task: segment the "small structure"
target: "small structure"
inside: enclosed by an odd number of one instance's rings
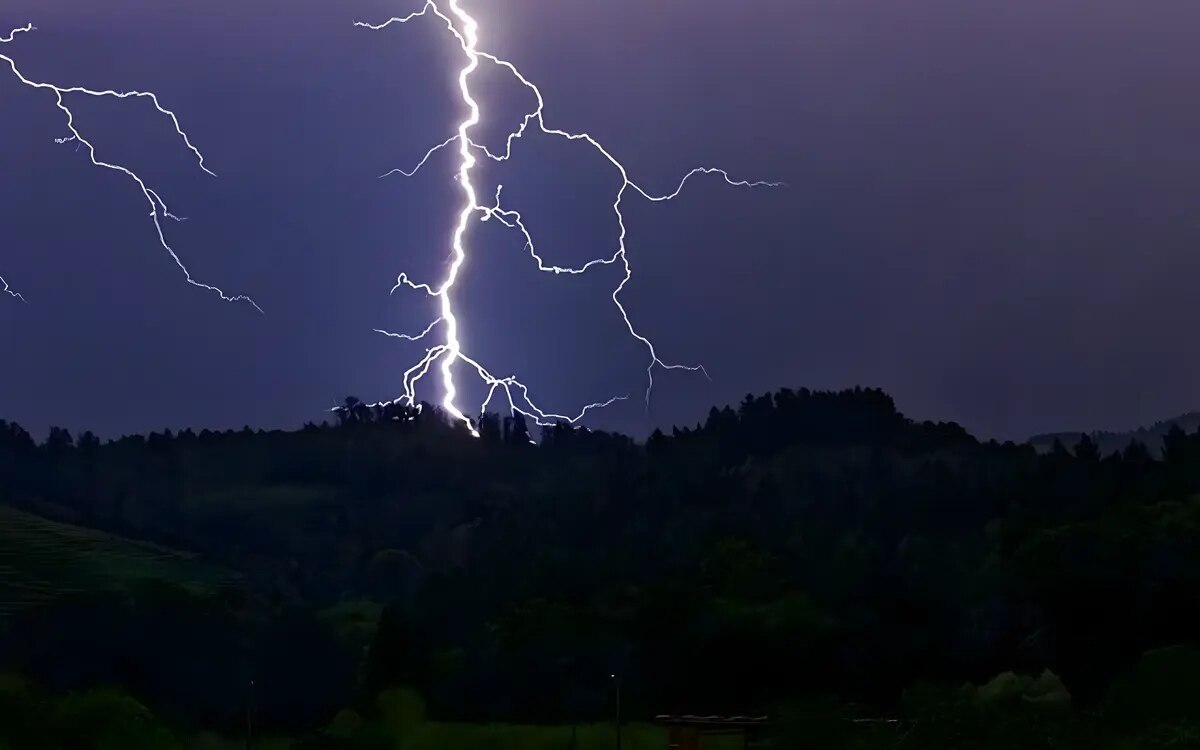
[[[668,750],[702,750],[702,738],[706,736],[741,736],[743,749],[760,746],[768,720],[766,716],[753,717],[747,716],[737,716],[725,717],[721,716],[671,715],[659,715],[654,718],[654,723],[668,728]]]

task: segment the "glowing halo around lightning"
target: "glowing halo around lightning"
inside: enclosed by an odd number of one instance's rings
[[[424,357],[403,374],[403,394],[393,402],[417,407],[416,386],[436,362],[440,370],[444,394],[441,405],[446,412],[475,430],[470,420],[455,403],[458,391],[454,378],[454,366],[461,362],[474,370],[489,390],[479,410],[483,414],[498,390],[504,390],[511,413],[520,413],[542,426],[559,422],[577,423],[590,411],[627,399],[626,395],[587,405],[573,416],[546,412],[532,401],[527,387],[513,376],[498,378],[464,352],[459,337],[459,324],[451,294],[467,257],[465,237],[474,216],[485,222],[493,219],[523,235],[526,249],[541,272],[580,275],[597,266],[621,264],[624,274],[611,296],[631,336],[644,346],[649,354],[645,399],[648,409],[656,366],[666,370],[684,370],[708,374],[702,365],[671,364],[660,358],[653,343],[636,329],[619,297],[633,274],[627,254],[625,221],[621,206],[629,189],[653,203],[676,199],[690,179],[699,175],[717,175],[734,187],[781,187],[784,183],[734,180],[725,170],[700,166],[687,173],[672,192],[658,195],[648,192],[631,180],[625,167],[591,135],[550,128],[543,119],[544,101],[541,91],[512,63],[480,49],[477,21],[461,8],[459,0],[445,0],[450,13],[444,12],[435,0],[427,0],[420,10],[379,23],[354,22],[357,27],[378,30],[431,15],[442,21],[461,47],[467,62],[458,74],[459,89],[468,114],[458,125],[457,133],[429,149],[411,170],[393,169],[381,177],[398,174],[413,178],[437,153],[456,144],[459,158],[457,175],[464,199],[451,240],[452,250],[446,276],[436,285],[414,282],[401,272],[392,291],[404,287],[439,299],[440,315],[419,334],[400,334],[378,329],[378,333],[408,341],[423,341],[441,326],[445,330],[444,342],[427,349]],[[549,266],[539,253],[520,212],[502,207],[502,185],[497,186],[492,205],[482,205],[471,174],[480,156],[499,162],[511,159],[514,142],[522,138],[534,122],[542,134],[568,140],[585,142],[603,156],[620,174],[622,182],[612,205],[619,228],[618,246],[610,256],[593,259],[578,267]],[[507,135],[504,153],[494,153],[471,139],[469,131],[481,121],[481,108],[472,94],[470,78],[484,61],[506,69],[536,97],[536,108],[524,116],[518,128]]]
[[[153,92],[134,91],[94,90],[77,86],[64,86],[31,80],[22,73],[12,58],[0,52],[0,61],[7,64],[19,82],[27,87],[53,92],[57,107],[65,116],[65,126],[70,135],[54,139],[57,144],[73,143],[86,149],[91,163],[98,167],[122,173],[135,183],[149,204],[151,217],[160,244],[183,274],[187,283],[217,295],[225,302],[246,302],[262,313],[261,309],[253,299],[244,295],[229,295],[217,287],[197,280],[168,242],[161,221],[164,218],[179,222],[186,220],[172,213],[158,193],[147,185],[140,176],[124,166],[99,160],[94,145],[82,135],[75,122],[75,116],[64,100],[64,95],[77,94],[100,98],[109,97],[119,99],[148,99],[159,113],[169,118],[186,148],[194,155],[201,170],[212,176],[217,176],[205,164],[204,156],[193,144],[181,125],[175,113],[163,107]],[[37,28],[30,23],[15,29],[6,36],[0,36],[0,43],[11,43],[16,35],[34,32]],[[9,288],[9,284],[0,278],[5,292],[24,301],[24,297]]]

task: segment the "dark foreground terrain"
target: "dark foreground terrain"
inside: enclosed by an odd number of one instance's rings
[[[667,748],[665,729],[646,723],[657,714],[770,715],[767,740],[786,748],[1200,748],[1200,434],[1173,429],[1153,453],[1137,442],[1107,456],[1087,437],[1068,449],[979,442],[956,425],[913,422],[880,390],[836,392],[782,391],[712,412],[703,424],[637,442],[621,436],[556,427],[531,438],[524,422],[488,417],[475,440],[431,409],[370,409],[351,399],[335,425],[310,425],[296,432],[159,433],[107,442],[57,429],[40,445],[18,426],[0,421],[0,748],[417,748],[456,749],[613,748],[619,694],[623,748]]]

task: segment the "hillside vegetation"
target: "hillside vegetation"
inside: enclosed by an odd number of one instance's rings
[[[0,504],[0,617],[13,615],[29,608],[47,604],[57,599],[87,592],[123,590],[151,581],[199,587],[232,584],[237,578],[233,572],[200,562],[198,555],[182,553],[153,544],[126,539],[104,532],[76,525],[56,522]]]
[[[108,442],[58,429],[39,445],[16,425],[0,424],[0,502],[18,510],[2,554],[20,562],[20,585],[51,585],[68,595],[23,601],[0,619],[0,666],[24,675],[48,700],[118,684],[177,729],[245,732],[303,737],[301,747],[365,747],[383,719],[379,698],[401,687],[421,697],[430,725],[451,736],[465,725],[591,725],[612,719],[618,678],[623,716],[633,722],[661,714],[771,714],[778,742],[799,747],[825,736],[825,747],[1097,747],[1129,739],[1141,747],[1184,746],[1196,728],[1196,705],[1200,673],[1190,649],[1200,635],[1200,433],[1169,430],[1159,457],[1137,443],[1107,457],[1090,438],[1040,454],[1032,446],[978,441],[957,425],[911,421],[878,389],[826,393],[786,389],[712,411],[701,424],[636,440],[559,425],[534,436],[521,419],[483,418],[477,440],[433,409],[369,408],[351,398],[336,423],[289,432],[159,433]],[[75,519],[95,533],[53,523],[38,534],[31,512]],[[93,567],[87,543],[47,541],[92,533],[103,553]],[[358,716],[361,728],[339,738],[335,717]],[[116,587],[123,575],[153,583]]]

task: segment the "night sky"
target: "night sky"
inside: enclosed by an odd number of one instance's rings
[[[649,414],[640,402],[646,353],[626,336],[608,295],[616,270],[575,278],[537,274],[515,234],[480,227],[458,299],[467,348],[499,374],[519,373],[546,407],[565,409],[626,392],[634,397],[590,422],[642,436],[655,426],[697,421],[711,406],[780,387],[881,386],[913,417],[956,420],[980,435],[1018,438],[1051,429],[1128,428],[1200,406],[1200,353],[1195,346],[1200,249],[1197,4],[1192,0],[905,0],[480,0],[464,3],[481,21],[481,46],[516,62],[547,96],[549,124],[595,134],[649,190],[669,190],[693,165],[712,164],[743,178],[787,180],[787,191],[739,190],[702,177],[674,204],[627,203],[634,279],[623,299],[665,360],[705,363],[713,379],[661,371]],[[159,428],[295,427],[352,393],[370,401],[398,395],[400,375],[424,347],[383,338],[373,328],[418,331],[436,315],[428,298],[389,290],[399,272],[433,282],[443,268],[459,198],[451,153],[411,180],[377,175],[412,163],[453,132],[462,111],[455,86],[462,52],[432,20],[372,33],[351,26],[417,10],[420,0],[58,0],[5,0],[0,11],[3,31],[33,21],[40,30],[2,47],[30,77],[65,84],[154,90],[175,111],[219,178],[203,174],[165,121],[145,103],[69,99],[99,153],[137,169],[188,222],[167,228],[174,245],[198,279],[256,298],[266,315],[190,287],[156,242],[145,204],[133,184],[52,140],[67,134],[51,94],[21,87],[3,66],[0,78],[0,272],[29,302],[0,297],[0,415],[41,433],[51,423],[110,436]],[[609,208],[616,174],[589,149],[533,137],[500,173],[511,205],[523,211],[548,260],[566,265],[611,252],[617,231]],[[491,71],[477,80],[489,115],[477,138],[492,145],[528,105],[523,89]]]

